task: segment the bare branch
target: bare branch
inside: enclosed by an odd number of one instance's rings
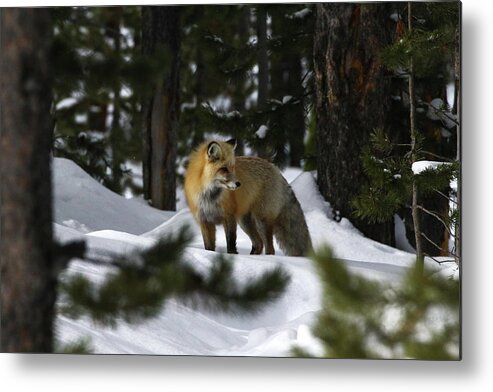
[[[452,258],[444,260],[438,260],[437,258],[426,253],[425,252],[425,256],[430,258],[437,263],[440,264],[452,262],[456,262],[455,256],[454,258]]]
[[[449,226],[438,214],[427,209],[421,205],[418,205],[418,208],[429,215],[434,217],[441,222],[449,234],[449,235],[454,236],[451,231]]]
[[[439,250],[442,251],[443,249],[428,237],[422,232],[420,232],[421,236],[427,240],[428,242]]]
[[[454,200],[442,192],[437,189],[434,189],[436,192],[445,198],[449,201],[457,205],[458,205],[458,202],[455,200]]]
[[[449,158],[433,153],[429,151],[423,150],[421,150],[421,152],[432,156],[436,158],[441,159],[447,162],[451,162],[452,163],[457,161],[454,159]]]

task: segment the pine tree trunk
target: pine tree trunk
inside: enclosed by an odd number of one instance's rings
[[[269,70],[267,46],[267,15],[265,7],[261,5],[257,5],[257,18],[256,22],[257,26],[258,56],[258,108],[263,109],[266,104],[268,99],[269,83]]]
[[[354,225],[369,237],[387,244],[394,244],[393,224],[369,224],[354,217],[351,203],[354,197],[360,193],[361,187],[367,180],[362,168],[361,156],[364,146],[368,145],[370,133],[376,128],[386,129],[388,110],[390,106],[390,80],[386,76],[379,60],[379,54],[382,48],[391,43],[391,31],[389,6],[385,4],[316,4],[316,17],[314,37],[314,61],[316,96],[317,130],[317,168],[319,189],[324,197],[329,201],[336,212],[352,221]]]
[[[241,6],[238,28],[237,26],[239,45],[246,45],[250,37],[249,31],[250,15],[250,6]],[[238,88],[234,88],[232,92],[232,109],[244,113],[246,100],[244,92],[246,80],[246,75],[237,81],[239,85]],[[238,156],[244,155],[245,151],[245,144],[243,138],[244,136],[237,132],[233,136],[237,139],[237,145],[235,151]]]
[[[204,96],[205,86],[206,80],[205,79],[203,51],[201,47],[199,46],[196,53],[196,61],[195,84],[195,97],[197,105],[201,105],[204,99],[203,94]],[[194,117],[192,121],[191,129],[192,135],[192,143],[191,147],[194,148],[201,144],[204,140],[204,134],[203,129],[198,118]]]
[[[305,129],[302,80],[302,67],[300,54],[292,53],[287,60],[288,73],[288,94],[300,102],[290,108],[288,119],[288,125],[286,129],[289,145],[289,166],[300,167],[304,152],[304,139]]]
[[[112,155],[111,167],[112,171],[112,176],[111,180],[112,186],[112,190],[119,193],[123,191],[121,183],[122,177],[121,167],[124,162],[124,160],[121,148],[124,143],[124,135],[120,123],[120,107],[121,103],[120,90],[121,86],[119,83],[113,87],[113,115],[109,138]],[[112,38],[115,52],[119,57],[121,49],[121,41],[120,28],[122,13],[122,8],[118,7],[114,7],[106,9],[112,14],[113,18],[109,24],[110,29],[108,35]],[[117,69],[115,71],[118,75],[121,71]]]
[[[56,294],[56,281],[53,275],[52,252],[52,202],[50,160],[50,152],[52,140],[52,123],[50,114],[51,94],[51,66],[49,62],[52,29],[49,10],[37,8],[2,8],[1,13],[0,99],[1,113],[0,129],[1,227],[0,237],[1,269],[1,352],[51,352],[53,348],[53,323]]]
[[[271,98],[282,101],[283,95],[287,95],[287,68],[285,51],[272,50],[270,56],[270,91],[269,91]],[[275,154],[274,163],[282,167],[287,164],[286,145],[288,144],[287,137],[287,131],[286,126],[288,122],[283,111],[278,111],[273,113],[270,117],[270,121],[271,129],[269,130],[271,139],[273,144],[272,147]],[[283,36],[285,31],[284,10],[283,8],[280,9],[273,9],[271,13],[271,28],[273,37]]]
[[[154,207],[165,210],[176,210],[176,177],[175,170],[177,142],[177,131],[179,115],[179,78],[180,56],[180,7],[168,6],[145,6],[142,10],[143,21],[142,42],[143,54],[150,57],[164,52],[166,56],[166,64],[163,64],[163,71],[159,78],[153,94],[143,104],[143,144],[144,152],[143,157],[144,196],[152,201]]]
[[[256,20],[258,60],[258,85],[257,108],[260,110],[265,110],[269,96],[269,61],[267,49],[267,13],[264,5],[256,5]],[[263,158],[270,159],[270,152],[268,152],[266,146],[261,142],[257,147],[257,154]]]

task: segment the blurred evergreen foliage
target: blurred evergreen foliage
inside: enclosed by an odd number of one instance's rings
[[[112,190],[121,193],[129,180],[128,171],[124,164],[125,160],[141,161],[140,128],[140,95],[149,84],[158,64],[144,61],[140,53],[140,7],[58,7],[51,10],[54,23],[54,43],[53,52],[55,72],[54,96],[55,132],[54,155],[66,157],[74,161],[90,174]]]
[[[69,354],[90,354],[94,351],[90,343],[89,339],[83,338],[66,344],[62,344],[59,342],[56,343],[53,351],[54,353]]]
[[[213,311],[244,313],[253,313],[260,310],[265,305],[277,299],[282,293],[290,279],[286,272],[280,268],[274,268],[245,283],[238,283],[233,276],[233,264],[223,255],[218,255],[213,261],[207,271],[199,271],[184,259],[184,249],[191,239],[189,230],[183,229],[176,234],[161,239],[153,246],[146,250],[123,256],[116,256],[106,259],[91,260],[101,265],[106,265],[111,269],[103,282],[94,282],[79,274],[71,274],[63,278],[60,283],[60,304],[59,311],[66,316],[76,319],[84,315],[89,316],[93,321],[102,325],[114,327],[121,319],[132,324],[157,315],[162,309],[167,299],[174,298],[194,306],[204,307]],[[83,258],[90,261],[89,255]]]
[[[361,194],[354,199],[353,203],[357,216],[364,218],[371,222],[383,222],[392,220],[395,214],[409,206],[410,202],[413,181],[417,182],[421,195],[425,196],[433,192],[445,190],[451,198],[456,196],[454,189],[450,188],[451,182],[458,179],[459,161],[448,161],[436,167],[428,168],[415,175],[411,168],[411,160],[408,147],[393,144],[381,129],[377,129],[372,132],[371,139],[371,145],[365,148],[362,158],[364,170],[369,180],[368,184],[361,189]],[[448,222],[450,227],[455,223],[452,216],[448,216],[451,220]],[[421,153],[421,159],[425,161],[425,154]],[[418,152],[421,150],[419,146],[422,142],[418,142]],[[456,213],[455,208],[449,213]]]
[[[460,360],[460,281],[444,276],[439,272],[426,270],[424,274],[415,266],[410,268],[404,277],[398,282],[387,284],[374,280],[370,280],[348,270],[341,261],[336,260],[329,248],[321,249],[314,257],[323,285],[322,309],[313,330],[314,335],[319,339],[323,353],[316,354],[331,358],[366,358],[440,360]],[[294,351],[296,355],[306,357],[315,355],[297,346]]]
[[[257,45],[255,25],[256,9],[253,5],[182,6],[180,106],[177,167],[179,181],[183,173],[182,169],[191,150],[207,138],[216,137],[234,137],[239,141],[238,153],[243,155],[245,143],[250,146],[249,153],[262,149],[268,151],[268,157],[280,165],[300,164],[299,160],[305,158],[303,153],[306,115],[311,104],[311,48],[313,17],[313,5],[297,4],[267,5],[269,33],[268,40],[268,53],[272,63],[271,78],[281,80],[268,87],[272,94],[267,107],[257,108]],[[55,37],[53,53],[55,71],[54,104],[55,130],[54,155],[72,159],[92,176],[114,191],[122,194],[129,186],[134,194],[141,193],[140,185],[134,181],[126,161],[138,164],[142,161],[141,104],[143,95],[155,82],[160,69],[166,62],[163,54],[152,59],[143,58],[141,51],[141,6],[124,7],[52,7]],[[267,130],[263,138],[255,134],[263,124]],[[293,70],[288,63],[297,62],[301,68]]]
[[[212,75],[217,75],[217,83],[211,84],[220,87],[216,96],[202,96],[202,100],[192,100],[195,104],[189,112],[195,116],[196,123],[201,125],[205,134],[217,133],[234,137],[248,145],[255,152],[263,151],[266,157],[281,167],[289,164],[300,165],[296,160],[291,159],[297,146],[301,149],[300,159],[305,159],[303,151],[306,126],[305,121],[311,100],[311,55],[313,24],[313,14],[312,5],[302,4],[267,5],[269,33],[267,39],[267,44],[270,61],[270,71],[269,98],[266,106],[260,108],[257,104],[256,94],[258,83],[256,75],[258,46],[253,27],[256,16],[256,8],[245,5],[233,6],[228,10],[232,13],[228,18],[236,29],[226,30],[226,24],[208,26],[197,25],[207,30],[198,35],[204,40],[200,47],[210,52],[215,60],[210,63]],[[290,69],[290,63],[298,62],[300,68]],[[206,8],[204,12],[220,12],[214,8]],[[293,113],[300,113],[301,121],[293,117]],[[265,128],[265,133],[258,131]],[[247,25],[242,30],[242,24]]]

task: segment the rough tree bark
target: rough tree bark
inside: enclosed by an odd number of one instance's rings
[[[1,12],[0,101],[0,119],[1,231],[0,235],[1,269],[1,351],[6,352],[50,352],[53,348],[53,337],[52,326],[56,293],[56,278],[53,273],[52,248],[52,224],[50,154],[52,139],[52,123],[50,114],[51,94],[51,68],[48,57],[51,43],[51,27],[49,10],[37,8],[2,8]]]
[[[165,210],[176,210],[176,177],[175,173],[177,133],[179,114],[179,78],[180,56],[180,8],[172,6],[144,6],[142,10],[142,46],[143,54],[150,57],[159,54],[164,54],[166,61],[154,91],[150,95],[143,103],[143,161],[144,195],[146,199],[150,199],[154,207]]]
[[[321,193],[341,216],[349,218],[358,229],[371,238],[387,244],[394,244],[393,223],[371,225],[354,217],[351,201],[360,192],[361,186],[367,179],[362,170],[361,155],[363,147],[368,144],[371,131],[376,128],[386,129],[387,115],[390,103],[390,81],[385,75],[379,60],[379,54],[382,48],[391,43],[392,34],[389,16],[389,8],[387,4],[330,4],[316,4],[316,20],[314,39],[314,61],[316,96],[318,162],[317,163],[318,183]]]

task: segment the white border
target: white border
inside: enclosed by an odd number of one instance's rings
[[[357,361],[282,359],[211,358],[191,357],[186,358],[119,356],[62,356],[16,355],[0,354],[0,384],[3,390],[27,391],[45,389],[52,391],[133,391],[174,390],[213,391],[315,391],[333,388],[337,391],[396,391],[403,392],[430,391],[465,392],[486,391],[493,385],[492,348],[493,257],[485,257],[492,254],[492,215],[490,198],[493,193],[491,165],[493,142],[492,109],[493,75],[492,41],[493,37],[492,2],[481,0],[463,0],[463,252],[464,267],[463,276],[463,362]],[[0,6],[27,6],[85,4],[72,1],[9,1],[0,1]],[[135,1],[89,1],[93,4],[135,4]],[[147,1],[146,4],[164,4],[158,1]]]

